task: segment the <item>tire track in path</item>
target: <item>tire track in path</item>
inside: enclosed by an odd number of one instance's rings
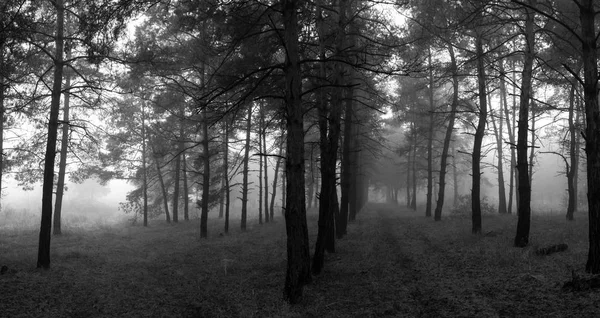
[[[419,216],[413,211],[408,211],[396,206],[384,205],[373,205],[373,209],[377,219],[377,228],[376,235],[373,239],[373,258],[381,272],[389,277],[383,279],[391,284],[403,286],[403,294],[397,297],[404,297],[405,304],[409,305],[410,311],[405,313],[409,316],[418,317],[426,317],[489,316],[497,316],[496,312],[486,304],[472,302],[465,294],[472,294],[476,292],[471,280],[464,276],[455,269],[467,266],[459,255],[450,251],[443,245],[429,238],[436,233],[428,233],[432,228],[429,223],[434,221]]]

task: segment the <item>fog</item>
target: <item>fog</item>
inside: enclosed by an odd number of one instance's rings
[[[126,194],[133,188],[124,180],[113,180],[103,187],[95,179],[89,179],[80,184],[69,182],[65,183],[67,188],[64,194],[63,199],[62,215],[65,224],[92,225],[102,224],[109,225],[121,222],[128,217],[119,208],[119,202],[125,201]],[[2,209],[4,214],[11,217],[4,221],[0,220],[0,224],[9,221],[19,220],[27,225],[38,222],[41,211],[42,194],[41,183],[34,185],[33,189],[26,191],[19,187],[16,181],[9,177],[5,177],[3,181],[5,185],[2,195]]]

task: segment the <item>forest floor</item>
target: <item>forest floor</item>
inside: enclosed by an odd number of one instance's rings
[[[8,271],[0,276],[0,317],[596,317],[600,316],[600,291],[566,292],[560,288],[572,277],[572,269],[581,276],[587,254],[587,223],[583,214],[574,222],[566,222],[563,216],[534,216],[532,220],[531,246],[523,249],[511,247],[517,220],[515,216],[484,216],[483,235],[470,235],[470,219],[465,217],[445,217],[439,223],[424,217],[421,213],[383,204],[369,204],[349,226],[348,235],[337,242],[337,253],[327,255],[324,272],[305,288],[303,302],[291,307],[282,298],[286,259],[284,218],[277,214],[275,223],[257,225],[243,233],[236,229],[229,235],[219,236],[222,220],[210,219],[211,238],[200,240],[198,220],[165,225],[155,220],[149,228],[126,226],[90,230],[85,228],[66,228],[63,235],[52,239],[52,266],[50,270],[35,270],[37,251],[37,230],[0,232],[0,266],[7,265]],[[569,250],[547,256],[536,256],[535,248],[557,243],[568,243]],[[317,216],[312,210],[309,215],[311,247],[315,246]]]

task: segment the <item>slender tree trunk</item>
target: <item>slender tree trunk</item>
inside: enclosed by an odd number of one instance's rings
[[[252,105],[248,105],[248,113],[246,123],[246,138],[244,155],[243,170],[242,196],[241,226],[241,230],[245,231],[247,227],[247,212],[248,200],[249,184],[248,180],[249,174],[249,161],[250,143],[251,127],[252,109]]]
[[[287,241],[287,270],[284,288],[284,296],[292,304],[298,303],[302,298],[303,286],[309,283],[312,279],[310,272],[310,261],[308,232],[306,220],[304,173],[304,139],[303,118],[304,110],[302,106],[301,91],[301,78],[299,62],[297,10],[302,7],[300,0],[282,0],[283,19],[284,29],[283,39],[286,53],[286,60],[284,66],[284,70],[286,85],[285,100],[287,129],[286,174],[287,192],[285,210]]]
[[[314,173],[315,175],[314,169],[315,171],[314,148],[312,144],[311,143],[310,150],[309,167],[309,171],[307,189],[307,201],[308,199],[307,208],[310,210],[312,207],[315,194],[315,178]]]
[[[575,103],[575,84],[572,84],[569,95],[569,112],[568,116],[569,134],[570,139],[569,146],[569,155],[570,163],[567,163],[566,167],[568,200],[566,219],[571,221],[574,220],[575,204],[577,198],[574,189],[575,185],[574,180],[574,172],[576,164],[576,158],[574,157],[576,150],[575,151],[576,146],[575,141],[576,143],[576,130],[574,121]]]
[[[494,113],[492,113],[492,117],[491,119],[495,137],[496,141],[497,153],[497,161],[498,185],[499,201],[498,212],[501,214],[507,214],[506,199],[504,181],[503,162],[502,139],[502,119],[501,117],[498,119],[499,125],[496,124],[496,118],[494,117]],[[500,129],[497,127],[500,126]],[[491,102],[490,105],[491,108]]]
[[[173,199],[172,203],[173,205],[172,219],[174,223],[178,223],[179,200],[179,193],[180,183],[179,185],[181,166],[181,152],[180,154],[181,147],[178,148],[178,153],[175,160],[174,186]],[[181,144],[180,142],[177,143]]]
[[[148,183],[147,150],[147,130],[145,124],[146,115],[145,112],[145,104],[146,103],[142,102],[141,113],[141,117],[142,149],[142,155],[141,153],[142,161],[142,171],[143,175],[142,177],[143,213],[143,226],[146,227],[148,226]]]
[[[523,247],[527,246],[529,242],[530,222],[530,206],[531,190],[529,182],[527,156],[527,145],[529,106],[531,96],[532,74],[534,55],[534,45],[535,41],[534,34],[534,22],[535,14],[531,9],[526,8],[525,34],[526,40],[526,45],[524,57],[520,101],[517,146],[517,165],[519,186],[518,190],[519,194],[517,231],[514,242],[515,247]],[[528,1],[533,8],[536,4],[536,0]]]
[[[263,125],[262,114],[262,103],[259,110],[259,117],[258,140],[259,166],[258,171],[259,169],[259,186],[258,184],[259,190],[258,197],[259,203],[258,201],[259,208],[258,206],[259,212],[259,224],[263,224],[263,209],[262,211],[263,205],[263,160],[265,157],[263,156],[262,137],[262,129]],[[268,219],[268,217],[265,218]]]
[[[58,177],[56,189],[56,194],[53,221],[53,235],[62,235],[61,223],[62,215],[62,205],[65,186],[65,180],[68,148],[70,125],[69,121],[70,95],[71,77],[67,71],[65,79],[63,110],[62,131],[61,142]],[[68,61],[71,57],[71,50],[67,48],[65,52]]]
[[[481,193],[481,150],[487,117],[487,103],[486,78],[484,62],[483,41],[482,35],[478,33],[476,39],[477,63],[478,92],[479,98],[479,119],[474,138],[474,143],[472,155],[472,233],[475,234],[481,233],[482,224],[481,215],[481,203],[480,199]]]
[[[265,221],[268,222],[270,221],[269,212],[269,206],[268,202],[269,194],[268,163],[266,135],[265,117],[264,110],[261,114],[263,123],[262,125],[263,129],[262,134],[263,150],[265,154],[264,159],[264,167],[263,165],[264,170],[263,175],[264,173],[264,205]]]
[[[352,100],[351,96],[347,96],[345,107],[344,120],[344,133],[342,149],[341,174],[341,194],[340,211],[338,219],[336,221],[337,229],[336,227],[337,238],[342,238],[347,232],[347,224],[350,206],[350,202],[351,174],[355,173],[355,168],[352,162],[353,157],[352,152],[353,151],[352,146],[354,142],[353,137],[353,126],[352,122],[353,118],[352,111]]]
[[[169,212],[168,197],[168,192],[166,188],[162,174],[160,165],[157,154],[154,148],[154,146],[152,143],[152,151],[154,154],[154,159],[160,186],[163,198],[163,202],[166,218],[167,223],[171,223],[171,217]]]
[[[205,107],[202,111],[202,126],[203,130],[202,149],[203,172],[202,189],[202,200],[200,238],[208,238],[207,222],[209,209],[210,191],[210,145],[209,122],[207,110]]]
[[[499,64],[500,76],[500,92],[503,109],[509,137],[511,157],[510,155],[510,165],[509,194],[506,213],[512,214],[513,199],[515,174],[516,159],[515,152],[515,148],[514,125],[511,125],[511,117],[514,118],[514,116],[510,116],[508,105],[506,83],[506,74],[504,68],[504,63],[501,59],[498,64]],[[514,102],[513,104],[513,110],[514,108]]]
[[[431,217],[432,204],[433,182],[433,144],[434,122],[434,113],[435,109],[434,102],[434,97],[433,84],[434,86],[433,70],[431,52],[430,46],[428,49],[429,53],[428,57],[429,69],[429,124],[428,129],[427,152],[427,183],[426,206],[426,212],[425,210],[426,217]],[[440,216],[441,219],[441,213]]]
[[[512,68],[513,72],[512,76],[513,82],[512,93],[513,99],[512,106],[513,104],[512,113],[512,134],[513,138],[511,148],[511,166],[512,164],[514,174],[513,175],[514,180],[515,198],[517,213],[518,215],[520,198],[519,183],[519,171],[517,167],[517,156],[516,151],[517,147],[517,142],[516,137],[518,128],[516,122],[517,113],[518,105],[517,107],[516,80],[516,69],[515,62],[513,59],[512,64]]]
[[[224,184],[225,204],[225,219],[224,232],[228,234],[229,226],[229,214],[230,196],[229,181],[229,177],[228,170],[229,172],[228,161],[229,145],[228,141],[229,131],[229,122],[227,118],[225,120],[225,125],[223,141],[223,180]]]
[[[341,167],[341,193],[340,212],[336,222],[337,227],[336,229],[337,237],[340,238],[347,234],[347,226],[350,210],[356,209],[356,167],[354,162],[355,156],[355,151],[354,147],[356,135],[353,121],[355,116],[353,108],[354,106],[354,85],[356,74],[355,69],[349,66],[348,71],[349,85],[344,89],[346,94],[345,98],[344,113],[344,124]],[[356,34],[359,34],[357,25],[354,21],[350,21],[350,31],[348,35],[348,47],[356,47]],[[353,63],[354,57],[348,55],[348,59]],[[354,210],[353,214],[357,214]]]
[[[189,189],[187,175],[187,161],[186,156],[187,158],[185,151],[181,154],[182,159],[182,163],[183,169],[182,168],[183,184],[183,193],[184,215],[184,219],[185,221],[189,221]]]
[[[417,132],[413,133],[413,145],[412,172],[412,184],[413,190],[412,188],[411,208],[416,211],[417,209],[416,197],[417,191],[417,167],[416,163],[417,143],[417,137],[416,133]],[[413,131],[414,129],[415,124],[413,121]]]
[[[453,203],[454,207],[456,207],[459,199],[459,190],[458,192],[459,186],[459,181],[457,169],[457,163],[456,159],[457,151],[456,151],[454,143],[453,142],[452,147],[453,175],[453,182],[454,188]]]
[[[411,184],[411,180],[412,160],[411,161],[412,153],[412,145],[409,141],[408,145],[408,149],[406,153],[406,161],[407,159],[406,166],[406,206],[407,208],[411,208],[411,191],[410,191],[412,186]]]
[[[173,201],[173,222],[178,222],[179,218],[179,210],[180,188],[182,157],[185,156],[185,146],[184,142],[185,138],[184,133],[184,120],[185,112],[183,104],[181,104],[179,112],[179,136],[177,142],[178,147],[177,152],[175,163],[175,179]]]
[[[54,169],[58,128],[58,120],[63,73],[64,29],[64,11],[63,0],[55,0],[53,3],[57,13],[55,42],[54,71],[53,85],[51,95],[51,100],[49,121],[48,128],[48,139],[45,156],[42,193],[42,208],[38,252],[37,267],[47,269],[50,267],[50,252],[51,238],[52,216],[52,202],[54,183]]]
[[[600,193],[600,110],[598,104],[598,95],[599,87],[598,83],[597,48],[597,36],[595,27],[596,23],[595,19],[598,14],[595,10],[595,0],[583,0],[579,2],[581,27],[582,54],[584,73],[584,97],[586,113],[586,136],[585,140],[587,160],[588,204],[589,226],[589,246],[588,257],[586,265],[586,271],[595,274],[600,273],[600,196],[597,194]]]
[[[277,185],[280,166],[283,150],[283,144],[281,144],[279,148],[278,155],[275,167],[273,183],[272,185],[273,191],[271,195],[270,208],[269,207],[271,221],[273,221],[274,215],[274,204],[276,196]],[[283,140],[283,135],[282,138]]]
[[[533,101],[530,102],[531,118],[531,127],[530,131],[531,133],[531,144],[529,154],[529,169],[528,173],[530,189],[532,186],[533,175],[534,171],[533,170],[535,154],[536,140],[536,103]]]
[[[8,84],[5,84],[4,77],[0,77],[0,213],[2,210],[1,198],[2,196],[2,179],[4,168],[4,134],[5,110],[5,92],[8,88]],[[4,61],[5,57],[4,52],[4,46],[3,41],[0,41],[0,70],[4,70]],[[5,76],[8,77],[8,74]]]
[[[574,215],[577,209],[577,186],[578,158],[579,155],[578,150],[579,142],[578,138],[579,134],[576,125],[579,121],[578,115],[579,113],[575,106],[575,101],[576,85],[575,83],[571,85],[569,97],[569,117],[568,115],[570,141],[569,142],[569,153],[570,169],[567,173],[568,185],[568,205],[566,217],[570,221],[574,220]]]
[[[454,126],[455,116],[458,105],[458,93],[459,88],[458,77],[458,68],[452,45],[448,43],[448,50],[451,60],[452,83],[453,87],[453,94],[450,114],[442,151],[439,178],[439,191],[438,198],[434,214],[434,219],[437,221],[441,220],[442,211],[445,197],[445,188],[446,184],[445,179],[447,167],[447,159]]]

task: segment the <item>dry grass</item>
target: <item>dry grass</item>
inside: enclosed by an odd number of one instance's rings
[[[325,271],[305,289],[305,299],[298,306],[289,306],[281,299],[285,265],[285,232],[282,216],[277,216],[276,223],[255,226],[245,233],[239,232],[234,222],[232,234],[219,237],[222,220],[210,219],[211,236],[207,241],[198,239],[199,227],[197,220],[171,225],[155,220],[149,228],[126,226],[84,228],[66,226],[64,235],[52,240],[52,270],[36,270],[37,231],[12,229],[0,233],[0,265],[7,265],[10,271],[0,277],[0,316],[15,317],[384,317],[519,317],[528,316],[551,317],[591,317],[600,315],[600,295],[594,292],[566,293],[561,291],[562,284],[570,278],[572,269],[579,270],[585,265],[587,225],[583,220],[568,222],[561,216],[545,216],[532,218],[532,246],[521,250],[511,247],[517,218],[509,216],[491,216],[484,218],[484,236],[470,235],[470,220],[466,218],[447,218],[439,222],[385,205],[370,205],[349,228],[349,236],[337,242],[337,254],[327,256]],[[568,251],[543,257],[533,255],[534,248],[562,242],[569,244]],[[315,243],[316,219],[314,212],[309,217],[311,245]]]

